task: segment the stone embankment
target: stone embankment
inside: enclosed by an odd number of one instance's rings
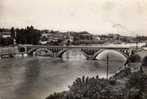
[[[7,58],[14,57],[18,52],[18,51],[17,47],[0,47],[0,58]]]

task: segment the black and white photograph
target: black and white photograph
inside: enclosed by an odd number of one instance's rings
[[[147,0],[0,0],[0,99],[147,99]]]

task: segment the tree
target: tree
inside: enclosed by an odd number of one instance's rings
[[[33,45],[39,44],[39,42],[41,34],[40,30],[34,29],[34,27],[32,26],[28,26],[24,29],[16,29],[16,34],[17,32],[16,36],[17,35],[16,39],[17,43],[26,44],[35,44]]]
[[[14,40],[15,36],[15,30],[13,26],[10,30],[11,32],[11,36]]]

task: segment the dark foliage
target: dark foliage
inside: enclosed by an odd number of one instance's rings
[[[39,42],[41,34],[39,30],[33,28],[35,27],[31,26],[30,27],[28,26],[27,28],[23,29],[16,29],[16,42],[19,44],[35,44],[33,45],[39,44]]]
[[[111,89],[116,85],[116,81],[114,80],[100,79],[98,76],[90,78],[88,77],[83,76],[82,78],[77,78],[73,83],[70,87],[69,85],[69,91],[65,93],[58,93],[58,94],[56,93],[51,95],[46,98],[47,99],[112,99],[117,98],[122,99],[122,98],[121,94],[120,96],[115,95],[115,94]]]
[[[13,44],[13,39],[11,38],[0,38],[0,45],[3,46],[8,46]]]
[[[136,72],[131,74],[126,78],[128,79],[125,84],[127,84],[123,86],[125,87],[116,87],[117,85],[119,86],[120,84],[115,80],[111,79],[109,80],[105,79],[101,79],[97,76],[98,77],[93,77],[91,78],[83,76],[82,78],[77,78],[73,83],[70,87],[69,85],[69,91],[60,93],[56,93],[49,96],[45,99],[143,99],[142,96],[142,92],[144,83],[143,82],[144,76],[142,72]],[[126,71],[125,73],[127,73]]]
[[[25,28],[19,29],[20,28],[15,29],[13,26],[11,29],[0,28],[0,43],[2,46],[6,46],[11,45],[14,43],[13,40],[16,39],[16,43],[19,44],[39,44],[40,37],[41,35],[41,31],[36,29],[35,30],[33,26],[28,26],[24,29]],[[11,36],[12,37],[2,38],[3,33],[7,33],[8,35],[8,32]]]
[[[143,87],[143,81],[144,83],[143,78],[144,77],[143,73],[139,72],[134,72],[136,73],[131,74],[129,78],[127,85],[126,83],[127,88],[131,88],[134,87],[139,89]]]

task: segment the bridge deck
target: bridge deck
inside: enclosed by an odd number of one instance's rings
[[[19,47],[24,47],[37,48],[99,48],[103,49],[101,48],[108,49],[118,49],[122,48],[125,49],[129,49],[133,47],[119,47],[115,46],[117,47],[112,46],[114,47],[106,46],[52,46],[38,45],[19,45]]]

